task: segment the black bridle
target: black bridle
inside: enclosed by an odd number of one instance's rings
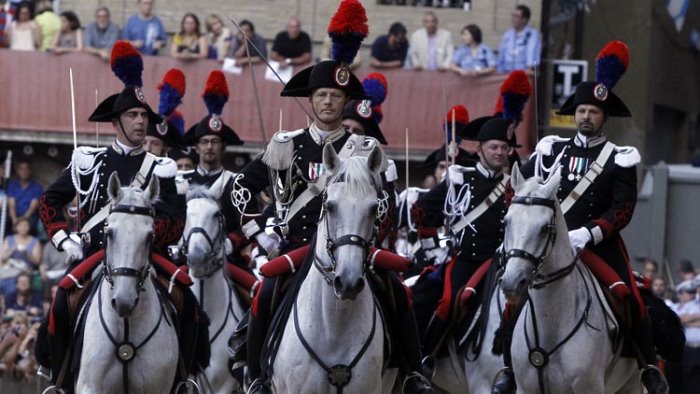
[[[224,243],[224,217],[219,210],[215,216],[217,221],[218,231],[214,240],[203,227],[196,226],[191,228],[187,234],[183,239],[183,244],[180,252],[183,256],[187,257],[190,239],[193,234],[201,234],[208,243],[210,252],[205,255],[205,261],[211,261],[213,264],[213,269],[207,273],[206,277],[210,277],[216,271],[223,266],[224,259],[215,259],[222,251]]]
[[[550,222],[547,227],[547,237],[543,248],[538,257],[532,253],[522,249],[513,248],[509,249],[505,248],[505,259],[504,264],[507,264],[508,260],[512,258],[521,258],[534,265],[533,274],[539,277],[537,274],[540,270],[554,248],[554,244],[556,240],[557,231],[556,226],[556,219],[557,211],[554,199],[526,196],[516,196],[512,198],[511,204],[534,206],[542,206],[550,208],[553,213]]]
[[[323,196],[323,200],[319,223],[324,222],[326,229],[326,252],[330,261],[328,265],[324,264],[323,260],[316,254],[314,261],[314,265],[321,273],[328,284],[332,286],[336,275],[337,263],[334,253],[339,247],[350,245],[360,247],[363,251],[364,258],[363,261],[363,275],[369,264],[369,252],[378,234],[378,226],[374,223],[371,237],[368,241],[362,235],[352,234],[345,234],[335,239],[331,238],[330,227],[329,221],[327,217],[329,213],[326,203],[328,193],[324,192]],[[376,217],[376,207],[374,216]]]
[[[127,267],[113,267],[106,252],[103,262],[103,267],[105,278],[113,289],[114,283],[113,278],[120,276],[133,277],[138,279],[137,284],[138,289],[142,290],[145,281],[149,274],[151,264],[150,260],[141,270]],[[154,211],[152,207],[145,207],[123,204],[117,204],[116,206],[112,206],[110,210],[110,216],[114,213],[122,213],[132,215],[139,215],[154,218]],[[105,223],[104,239],[105,251],[109,245],[110,234],[107,227],[109,216]]]

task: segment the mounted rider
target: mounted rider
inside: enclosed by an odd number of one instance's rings
[[[341,15],[340,10],[333,19],[329,31],[334,43],[334,60],[321,62],[298,73],[287,83],[280,96],[285,97],[308,97],[314,116],[314,121],[308,128],[276,133],[266,148],[264,155],[251,162],[235,180],[233,196],[246,222],[243,228],[248,239],[254,240],[270,254],[290,251],[309,244],[314,236],[321,211],[322,196],[328,174],[324,171],[322,156],[324,146],[331,144],[342,160],[352,156],[367,156],[379,143],[375,138],[348,133],[342,124],[343,109],[350,100],[365,100],[366,96],[362,84],[348,68],[367,32],[366,16],[362,7],[362,20],[355,20],[353,15]],[[279,277],[265,278],[253,302],[249,320],[247,344],[248,371],[251,378],[255,379],[250,388],[249,393],[269,393],[265,371],[261,371],[260,355],[274,311],[271,304],[281,281]],[[414,317],[404,287],[396,275],[389,275],[391,288],[397,289],[395,303],[400,315],[395,317],[404,355],[407,392],[426,393],[433,392],[428,383],[418,372],[420,368],[420,353]],[[249,207],[253,197],[271,185],[276,202],[255,218]],[[343,1],[340,7],[350,4],[361,9],[362,5],[355,1]],[[359,25],[360,31],[352,30]]]
[[[363,79],[362,85],[368,100],[353,100],[346,104],[342,116],[342,124],[345,129],[352,134],[363,135],[376,139],[382,145],[388,144],[379,125],[383,117],[381,106],[388,94],[388,83],[385,76],[378,72],[373,72]],[[394,160],[387,159],[387,169],[382,174],[382,196],[381,200],[387,202],[379,208],[383,210],[377,214],[382,219],[379,228],[379,233],[377,237],[376,246],[384,245],[389,250],[394,243],[396,231],[396,201],[395,182],[398,177],[397,169]]]
[[[157,124],[149,123],[146,137],[143,144],[144,150],[158,157],[167,157],[170,150],[183,148],[184,144],[182,136],[184,132],[184,121],[180,113],[175,109],[181,104],[186,88],[186,81],[184,73],[179,69],[175,68],[171,68],[165,74],[162,81],[158,86],[159,96],[159,104],[158,113],[163,120]]]
[[[229,93],[227,82],[223,73],[217,69],[209,74],[202,97],[209,113],[196,124],[190,127],[184,135],[185,144],[195,149],[199,158],[197,167],[193,170],[179,173],[186,185],[181,189],[189,190],[196,186],[205,185],[220,196],[219,201],[225,220],[225,230],[234,247],[236,254],[235,263],[247,265],[240,257],[239,252],[245,246],[240,223],[240,216],[232,203],[231,196],[234,180],[237,174],[225,169],[223,165],[223,156],[227,146],[243,145],[242,141],[233,129],[224,122],[221,116],[224,104],[228,101]]]
[[[628,333],[641,355],[640,365],[644,367],[641,377],[643,384],[649,393],[665,393],[669,389],[657,365],[649,315],[637,287],[620,231],[630,222],[637,199],[637,166],[641,159],[636,148],[617,146],[608,140],[603,128],[609,117],[630,117],[631,113],[624,103],[612,90],[626,69],[629,61],[629,49],[621,41],[612,41],[603,48],[596,59],[596,81],[583,82],[577,86],[575,93],[568,98],[558,113],[562,115],[573,115],[578,134],[568,139],[553,136],[544,137],[538,144],[535,152],[521,170],[525,177],[536,175],[545,178],[561,167],[561,181],[557,195],[567,223],[572,250],[609,288],[611,293],[629,302],[633,320]],[[493,388],[493,393],[511,393],[516,389],[510,362],[510,343],[517,314],[513,312],[501,328],[502,348],[507,369]]]
[[[421,244],[427,249],[439,248],[438,229],[444,225],[449,232],[447,237],[455,254],[448,263],[439,265],[435,273],[428,271],[413,287],[418,324],[423,336],[424,364],[427,370],[434,368],[434,358],[438,356],[441,345],[454,325],[458,323],[462,316],[455,316],[455,302],[463,303],[480,291],[479,284],[491,265],[491,259],[502,242],[504,233],[503,221],[506,211],[506,183],[510,177],[504,172],[512,151],[516,146],[514,131],[521,119],[522,109],[531,92],[528,77],[521,71],[515,71],[507,78],[501,89],[505,102],[518,101],[499,116],[488,116],[475,119],[460,130],[460,137],[478,142],[477,152],[479,160],[474,167],[449,166],[444,180],[418,199],[412,209],[413,221],[417,226]]]
[[[58,250],[66,253],[69,265],[66,278],[61,281],[46,322],[42,328],[36,349],[37,359],[44,368],[51,368],[52,381],[65,390],[72,390],[77,357],[71,357],[74,352],[73,333],[76,322],[73,308],[69,309],[68,296],[77,288],[83,292],[82,303],[89,292],[90,279],[94,269],[100,265],[100,259],[89,258],[104,248],[104,221],[110,212],[107,179],[115,172],[122,184],[145,189],[153,176],[157,176],[160,184],[159,198],[154,207],[154,252],[164,254],[168,245],[178,241],[184,224],[184,212],[177,210],[175,182],[176,166],[170,158],[159,158],[143,150],[143,143],[149,123],[159,124],[162,120],[148,105],[141,90],[143,64],[140,55],[128,42],[120,41],[115,44],[112,51],[111,64],[113,70],[126,86],[120,93],[113,94],[99,104],[88,120],[96,122],[111,122],[117,136],[111,146],[100,148],[80,147],[75,150],[70,164],[44,192],[41,198],[40,215],[52,243]],[[208,365],[208,341],[197,349],[196,363],[193,348],[197,342],[197,333],[206,333],[207,319],[201,317],[196,308],[196,301],[187,287],[182,287],[185,307],[181,319],[181,342],[188,343],[190,348],[184,351],[184,360],[189,372]],[[72,234],[62,213],[64,207],[78,195],[79,201],[78,214],[80,231]],[[174,265],[162,259],[162,264],[154,266],[169,279]]]

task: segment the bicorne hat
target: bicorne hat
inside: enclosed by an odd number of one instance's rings
[[[202,136],[209,135],[216,135],[222,138],[222,140],[231,145],[242,145],[243,141],[238,136],[234,130],[223,122],[221,115],[224,104],[228,101],[229,93],[227,82],[223,73],[219,70],[214,70],[209,75],[204,92],[202,96],[209,114],[199,122],[188,129],[184,136],[184,142],[188,145],[195,145]]]
[[[625,72],[629,63],[629,48],[623,41],[611,41],[598,54],[596,58],[596,80],[583,82],[578,85],[574,94],[569,97],[557,113],[561,115],[574,115],[577,107],[583,104],[595,105],[603,110],[608,116],[621,117],[631,117],[631,112],[624,103],[612,90]]]
[[[381,105],[386,98],[388,91],[388,84],[386,78],[382,73],[374,72],[368,75],[362,82],[362,86],[369,99],[361,100],[353,100],[348,103],[344,109],[343,115],[343,119],[351,119],[360,123],[363,127],[367,136],[375,138],[383,145],[388,145],[379,125],[383,117],[381,110]]]

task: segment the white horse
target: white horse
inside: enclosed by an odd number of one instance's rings
[[[438,388],[448,393],[468,393],[477,394],[490,392],[495,378],[498,373],[503,367],[502,356],[494,355],[491,350],[494,339],[494,334],[500,324],[505,302],[505,298],[496,286],[486,306],[482,305],[477,315],[471,323],[467,334],[471,334],[476,331],[481,331],[480,346],[475,350],[470,346],[463,351],[457,351],[457,344],[451,335],[446,341],[449,357],[436,359],[435,373],[432,380],[434,388]],[[488,320],[478,320],[484,312],[485,306]],[[465,338],[458,338],[460,343]],[[485,285],[483,291],[487,291]],[[486,327],[480,326],[485,323]]]
[[[368,267],[368,252],[372,240],[378,203],[377,194],[381,184],[379,176],[384,154],[376,146],[367,158],[353,157],[341,162],[330,143],[323,150],[323,164],[332,176],[326,188],[323,209],[316,236],[316,242],[313,246],[314,264],[300,288],[281,339],[273,365],[272,390],[277,393],[390,393],[396,379],[396,370],[384,371],[384,323],[372,292],[365,284],[364,274]]]
[[[201,187],[194,189],[187,194],[187,216],[183,236],[184,243],[183,247],[194,283],[192,289],[202,308],[210,318],[209,335],[211,350],[210,365],[198,379],[199,386],[204,392],[217,393],[229,393],[242,390],[238,381],[232,377],[228,370],[228,348],[227,343],[244,313],[244,308],[225,268],[226,245],[226,236],[223,216],[218,202],[217,193]]]
[[[173,387],[179,353],[176,331],[164,301],[157,292],[151,274],[150,251],[153,234],[153,221],[152,205],[159,193],[159,181],[154,175],[145,191],[131,187],[122,188],[118,176],[114,173],[109,177],[108,192],[111,202],[111,212],[105,222],[105,251],[103,280],[93,284],[98,287],[87,308],[83,346],[76,392],[83,394],[128,393],[169,393]]]
[[[543,184],[540,178],[524,179],[518,168],[514,165],[511,181],[515,194],[505,220],[506,227],[504,241],[507,263],[501,282],[501,286],[508,300],[515,304],[525,303],[514,330],[511,351],[513,368],[519,393],[591,393],[642,392],[636,361],[630,358],[619,358],[613,347],[612,338],[619,327],[599,299],[599,284],[590,272],[571,250],[566,223],[556,196],[560,180],[560,169]]]

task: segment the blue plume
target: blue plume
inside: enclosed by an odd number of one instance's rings
[[[169,117],[173,112],[177,106],[181,104],[182,101],[179,92],[173,87],[169,84],[163,84],[160,91],[159,114],[165,117]]]

